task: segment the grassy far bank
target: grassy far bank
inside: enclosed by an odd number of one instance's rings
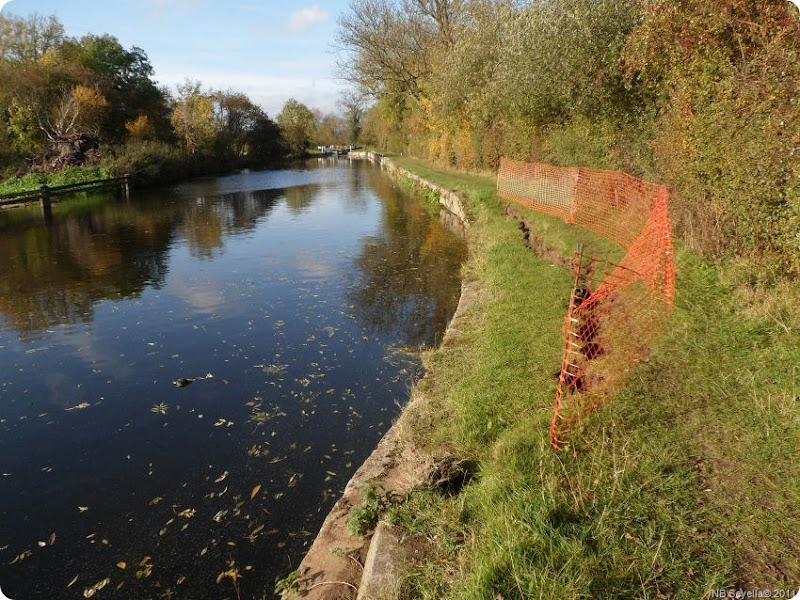
[[[421,385],[432,403],[413,416],[413,435],[423,447],[480,461],[480,477],[452,499],[419,490],[390,514],[396,523],[427,536],[434,548],[431,558],[407,574],[399,598],[707,598],[718,588],[788,589],[800,586],[800,480],[796,468],[800,454],[800,324],[797,315],[776,319],[736,305],[741,296],[720,281],[718,269],[677,244],[677,300],[672,322],[618,398],[585,421],[566,450],[554,453],[546,439],[561,354],[560,329],[570,287],[570,273],[536,256],[524,246],[516,222],[505,216],[495,195],[493,178],[440,171],[414,159],[394,158],[398,164],[436,182],[466,193],[475,221],[470,233],[470,256],[464,275],[479,282],[482,294],[470,310],[456,342],[426,355],[429,375]],[[545,216],[522,210],[535,226],[531,233],[569,255],[578,240],[601,252],[606,243],[581,230]]]
[[[24,192],[34,190],[43,185],[54,186],[73,184],[110,178],[111,176],[107,169],[100,167],[75,167],[70,169],[48,174],[40,173],[28,173],[21,177],[14,177],[0,180],[0,195]]]

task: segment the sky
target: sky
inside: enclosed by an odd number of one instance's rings
[[[337,98],[348,86],[336,76],[336,51],[334,45],[337,17],[348,8],[347,0],[106,0],[0,0],[0,15],[8,17],[26,17],[33,13],[57,16],[69,36],[79,37],[88,33],[114,35],[126,49],[136,45],[145,50],[155,71],[154,80],[172,90],[187,79],[199,81],[207,88],[244,92],[273,118],[279,113],[285,101],[292,97],[312,108],[318,108],[324,112],[337,111]]]

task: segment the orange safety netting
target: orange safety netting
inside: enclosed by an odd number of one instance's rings
[[[557,448],[564,443],[565,436],[581,418],[615,395],[669,319],[673,303],[675,282],[671,228],[667,206],[668,190],[664,186],[646,182],[625,173],[578,168],[567,168],[502,159],[498,175],[498,195],[593,231],[619,245],[626,254],[618,265],[603,258],[586,256],[579,247],[573,262],[574,278],[570,304],[563,328],[564,353],[550,432],[551,444]]]

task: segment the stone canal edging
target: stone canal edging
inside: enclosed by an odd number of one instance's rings
[[[411,411],[428,401],[417,385],[412,392],[411,399],[399,417],[347,484],[343,493],[326,518],[315,540],[298,568],[299,577],[291,594],[284,593],[283,598],[296,597],[312,600],[342,600],[356,598],[360,600],[378,600],[393,585],[391,572],[398,573],[402,571],[399,564],[407,550],[402,548],[398,540],[385,525],[379,526],[377,535],[365,540],[348,533],[347,523],[352,509],[361,506],[364,500],[364,488],[368,483],[375,482],[398,494],[406,493],[424,482],[433,465],[433,459],[415,448],[405,433]],[[469,226],[465,203],[457,193],[427,180],[398,166],[390,159],[374,152],[352,152],[349,157],[370,160],[395,177],[405,177],[437,193],[441,205],[454,215],[466,230]],[[460,301],[443,337],[442,346],[451,343],[459,334],[459,327],[466,309],[479,293],[475,281],[462,281]]]

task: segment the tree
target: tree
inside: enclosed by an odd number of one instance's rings
[[[249,162],[256,166],[268,165],[281,159],[287,153],[287,149],[282,138],[280,127],[263,112],[256,116],[251,127],[247,132],[246,137],[248,151],[247,156]]]
[[[347,138],[347,128],[345,120],[341,117],[333,113],[329,113],[321,116],[318,120],[316,139],[320,144],[327,145],[345,145]]]
[[[108,102],[102,94],[96,89],[81,85],[77,85],[69,92],[63,95],[60,102],[53,108],[51,116],[39,124],[51,142],[57,143],[71,138],[83,136],[92,137],[97,137],[99,133],[103,119],[108,108]]]
[[[300,156],[305,153],[316,133],[316,121],[313,112],[306,106],[295,99],[291,97],[284,105],[282,110],[277,117],[277,122],[280,127],[287,147],[291,155]]]
[[[0,60],[22,63],[35,62],[51,49],[59,47],[63,43],[65,38],[63,25],[53,16],[44,17],[35,13],[27,18],[8,18],[0,16]]]
[[[88,34],[78,41],[70,40],[60,50],[64,60],[81,66],[90,74],[92,84],[100,89],[109,100],[110,106],[106,132],[109,137],[120,140],[125,134],[125,123],[135,119],[141,114],[147,114],[151,121],[162,129],[166,127],[166,96],[152,81],[153,69],[144,50],[134,46],[127,51],[114,36]]]
[[[355,146],[359,141],[363,124],[362,122],[364,117],[366,100],[363,95],[353,90],[349,90],[340,96],[340,105],[343,109],[346,126],[346,135],[348,143]]]
[[[192,154],[203,153],[210,153],[214,145],[218,129],[215,115],[213,98],[210,93],[202,92],[200,83],[188,80],[177,88],[179,97],[174,106],[171,118],[172,126],[188,151]]]

